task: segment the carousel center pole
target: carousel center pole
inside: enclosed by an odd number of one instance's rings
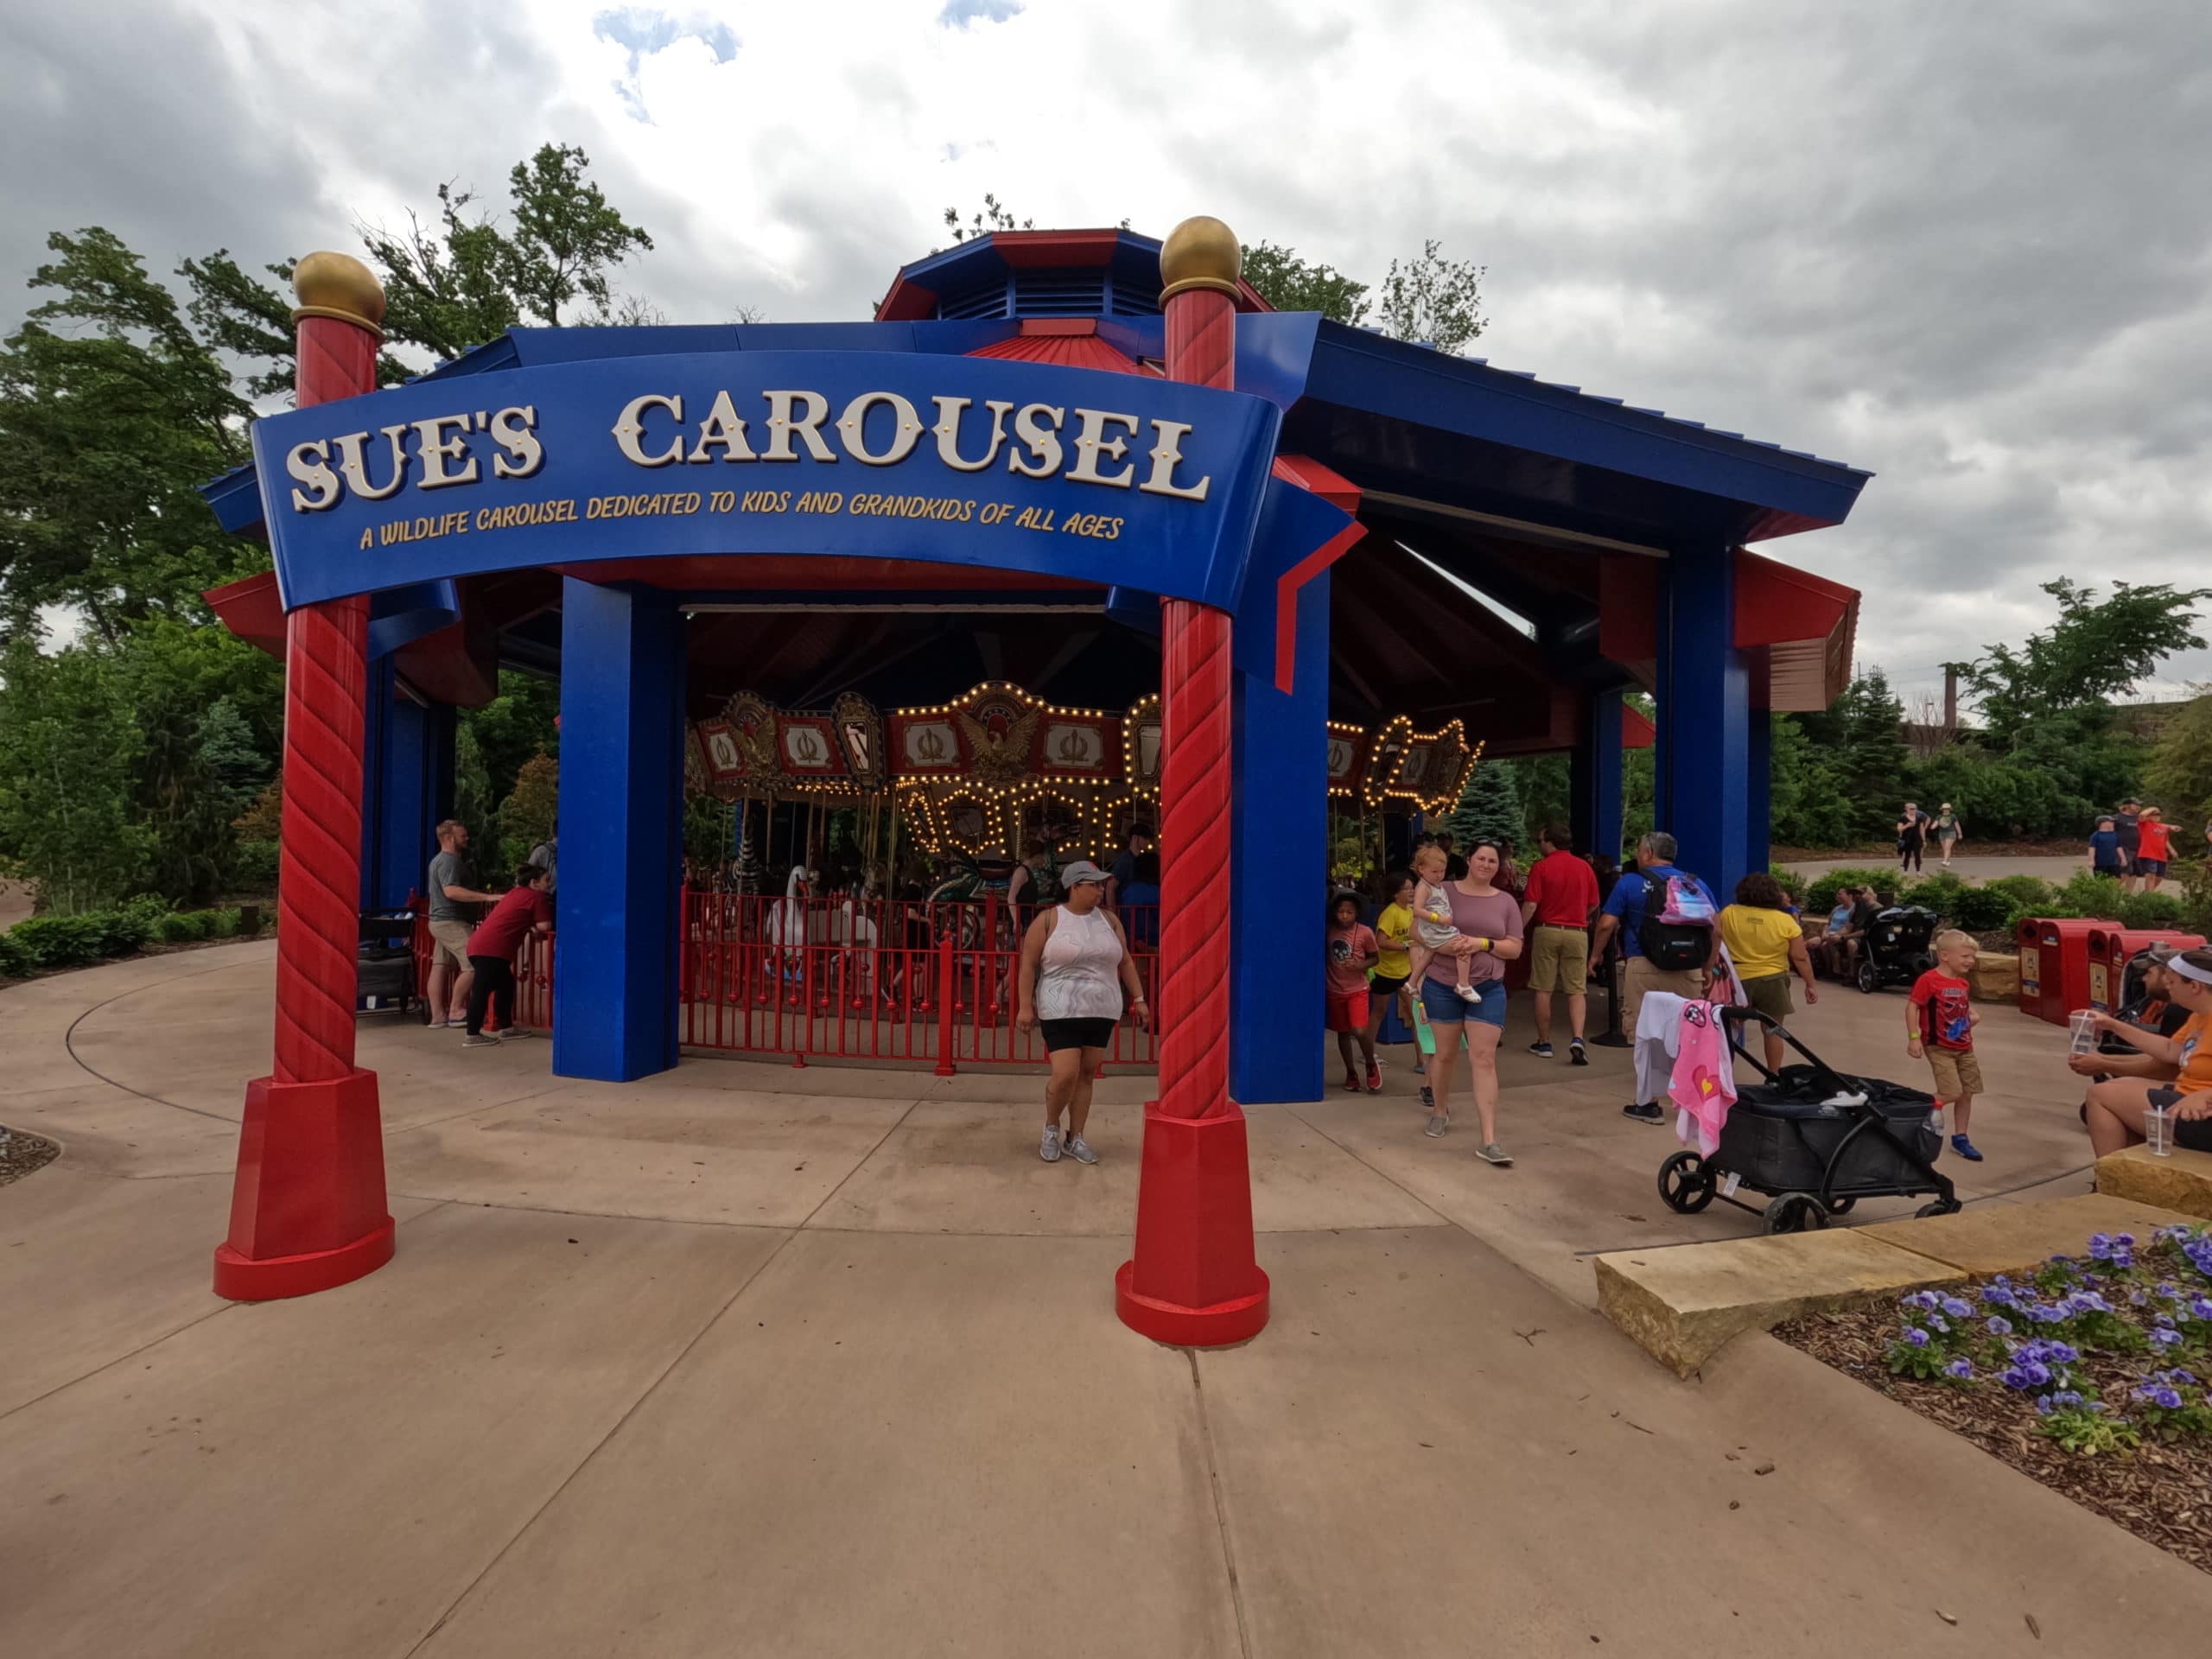
[[[395,1226],[387,1211],[377,1075],[354,1065],[369,601],[361,594],[302,607],[288,612],[274,1066],[270,1076],[248,1083],[227,1240],[215,1250],[214,1291],[233,1300],[267,1300],[329,1289],[372,1272],[392,1256]],[[385,299],[376,279],[359,261],[338,253],[311,253],[296,269],[296,405],[302,408],[373,391]]]
[[[1125,1325],[1161,1343],[1216,1347],[1252,1338],[1267,1324],[1269,1281],[1255,1262],[1245,1117],[1228,1096],[1232,699],[1231,617],[1195,601],[1162,600],[1161,938],[1158,1009],[1160,1099],[1147,1106],[1134,1256],[1116,1272],[1116,1311]],[[1219,219],[1198,216],[1179,224],[1161,248],[1166,376],[1179,382],[1233,390],[1240,244]]]

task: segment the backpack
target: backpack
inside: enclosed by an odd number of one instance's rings
[[[1637,941],[1641,954],[1658,970],[1670,972],[1703,969],[1712,955],[1713,932],[1716,921],[1714,908],[1693,875],[1675,870],[1662,879],[1646,874]]]

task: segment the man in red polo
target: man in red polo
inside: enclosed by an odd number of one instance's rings
[[[1543,1058],[1554,1057],[1550,1037],[1554,992],[1566,995],[1571,1033],[1570,1060],[1575,1065],[1588,1065],[1584,1039],[1587,1001],[1588,922],[1599,900],[1596,879],[1586,861],[1573,854],[1568,832],[1548,825],[1538,836],[1541,855],[1529,873],[1521,906],[1529,942],[1530,977],[1537,1037],[1529,1052]]]

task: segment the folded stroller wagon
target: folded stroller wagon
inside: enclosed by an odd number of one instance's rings
[[[1748,1007],[1716,1007],[1738,1052],[1764,1080],[1740,1087],[1711,1159],[1688,1149],[1667,1158],[1657,1174],[1660,1194],[1671,1209],[1697,1214],[1716,1198],[1762,1216],[1765,1233],[1787,1233],[1822,1228],[1863,1198],[1934,1196],[1919,1216],[1955,1213],[1962,1207],[1949,1179],[1935,1167],[1942,1139],[1930,1123],[1935,1102],[1930,1095],[1879,1079],[1854,1077],[1834,1071],[1770,1017]],[[1741,1026],[1752,1021],[1773,1029],[1805,1060],[1773,1072],[1740,1045]],[[1762,1208],[1733,1197],[1743,1186],[1770,1198]]]

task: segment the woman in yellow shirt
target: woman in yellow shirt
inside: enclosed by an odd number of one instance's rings
[[[1396,998],[1401,1019],[1409,1028],[1413,1024],[1411,1004],[1406,990],[1410,973],[1409,944],[1411,941],[1415,883],[1409,873],[1394,872],[1385,878],[1384,889],[1390,899],[1379,914],[1374,927],[1378,947],[1378,959],[1370,974],[1370,1007],[1367,1048],[1371,1054],[1386,1007]],[[1426,1085],[1422,1091],[1425,1104],[1430,1097]],[[1416,1067],[1419,1064],[1419,1045],[1415,1045]]]
[[[1736,887],[1733,903],[1721,909],[1718,921],[1722,942],[1729,952],[1749,1005],[1778,1021],[1786,1021],[1794,1012],[1789,982],[1793,972],[1802,978],[1808,1007],[1818,1000],[1810,960],[1798,920],[1787,911],[1787,895],[1772,875],[1758,871],[1744,877]],[[1783,1041],[1769,1029],[1764,1035],[1764,1055],[1769,1070],[1779,1071],[1787,1058]]]

